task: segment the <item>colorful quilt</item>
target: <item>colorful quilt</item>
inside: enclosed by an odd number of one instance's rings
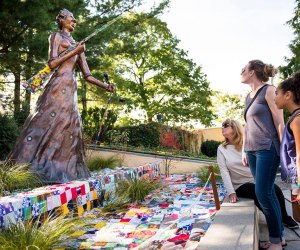
[[[84,180],[78,180],[57,185],[45,186],[28,191],[16,193],[9,196],[0,197],[0,228],[7,227],[11,223],[15,223],[19,221],[25,221],[37,217],[46,212],[49,212],[58,209],[62,210],[65,215],[70,211],[78,213],[79,217],[85,211],[89,211],[94,207],[102,204],[105,192],[114,190],[116,186],[116,182],[121,179],[130,179],[143,177],[151,179],[160,175],[159,163],[152,163],[134,168],[119,168],[115,170],[105,169],[103,173],[93,173],[91,178]]]
[[[90,211],[85,213],[84,225],[78,226],[77,230],[62,246],[58,246],[58,249],[126,249],[196,249],[201,238],[209,227],[216,212],[212,189],[210,185],[204,190],[201,182],[195,175],[172,175],[169,177],[161,177],[161,182],[167,184],[161,189],[157,190],[147,197],[144,203],[138,206],[131,205],[126,211],[105,213],[99,208],[95,208]],[[222,185],[218,185],[219,200],[222,201],[226,191]]]

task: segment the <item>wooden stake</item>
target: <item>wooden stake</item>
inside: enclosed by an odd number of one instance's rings
[[[214,197],[216,208],[218,210],[220,210],[220,205],[218,193],[216,183],[214,172],[214,169],[212,165],[211,166],[210,164],[209,169],[211,173],[211,177],[210,178],[212,185]]]

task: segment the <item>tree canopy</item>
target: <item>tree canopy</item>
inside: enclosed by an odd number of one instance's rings
[[[212,99],[213,99],[213,112],[215,116],[214,122],[222,123],[225,119],[229,118],[238,120],[243,122],[244,120],[243,116],[244,106],[244,99],[241,95],[235,94],[229,94],[218,91],[214,91]]]
[[[104,56],[114,70],[113,74],[119,90],[122,95],[126,97],[126,111],[129,112],[133,109],[138,109],[144,111],[148,122],[152,121],[155,115],[162,115],[165,121],[180,122],[187,122],[191,120],[197,120],[206,125],[210,124],[212,117],[212,113],[210,109],[211,103],[211,91],[205,74],[202,73],[201,68],[188,58],[187,52],[179,48],[179,40],[173,36],[166,24],[151,12],[138,14],[132,13],[127,20],[124,20],[123,27],[121,27],[117,37],[112,40],[104,53]]]
[[[291,27],[294,31],[295,38],[293,39],[289,45],[292,55],[290,58],[286,57],[285,60],[287,64],[280,67],[280,70],[283,75],[284,79],[288,77],[297,71],[300,70],[300,0],[296,0],[295,3],[296,6],[294,10],[294,15],[292,19],[287,22],[287,24],[291,26]]]

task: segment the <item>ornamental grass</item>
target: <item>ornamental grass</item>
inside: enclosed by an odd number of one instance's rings
[[[98,171],[102,170],[106,168],[113,169],[122,165],[122,160],[114,156],[112,156],[107,158],[99,157],[93,158],[88,160],[87,163],[87,165],[90,171]]]
[[[39,218],[34,221],[32,220],[25,222],[19,222],[16,224],[11,224],[8,229],[6,229],[0,232],[0,249],[7,250],[17,250],[15,249],[24,250],[36,249],[45,250],[50,250],[55,249],[55,247],[63,243],[75,230],[75,225],[74,220],[70,218],[66,219],[61,216],[54,217],[50,216],[41,222]]]
[[[209,168],[206,165],[205,167],[201,167],[197,172],[197,175],[200,180],[204,183],[206,183],[207,179],[209,178],[210,172]],[[221,181],[222,179],[220,174],[220,170],[218,166],[219,165],[215,165],[213,166],[214,172],[214,173],[216,181]]]
[[[24,189],[37,187],[42,185],[42,181],[40,180],[39,176],[34,173],[30,171],[30,164],[13,164],[9,162],[5,162],[0,164],[0,195],[2,196],[11,192]]]
[[[144,201],[147,195],[148,195],[153,191],[160,187],[161,185],[157,180],[153,180],[137,179],[138,178],[131,180],[123,180],[119,182],[116,190],[116,194],[124,201],[128,201],[132,203],[138,203]]]

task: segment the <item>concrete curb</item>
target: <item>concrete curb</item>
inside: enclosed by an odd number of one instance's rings
[[[200,250],[220,250],[218,249],[227,250],[257,250],[258,248],[259,227],[258,220],[259,222],[258,212],[253,200],[247,199],[241,199],[236,203],[229,203],[227,199],[223,203],[220,210],[217,213],[212,224],[209,228],[205,235],[201,240],[197,249]]]

